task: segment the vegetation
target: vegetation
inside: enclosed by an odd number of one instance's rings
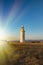
[[[0,65],[43,65],[43,44],[41,45],[38,44],[38,45],[35,45],[35,44],[32,45],[32,44],[22,44],[22,43],[21,44],[18,44],[17,42],[12,42],[12,44],[9,44],[10,42],[8,44],[8,46],[5,47],[3,50],[3,53],[2,54],[0,54],[0,60],[2,59],[2,62],[0,61]],[[1,55],[3,56],[1,57]],[[13,44],[13,43],[15,43]],[[4,54],[4,56],[3,55]],[[16,44],[17,43],[17,44]],[[3,57],[4,57],[4,58]],[[3,63],[2,63],[3,62]]]

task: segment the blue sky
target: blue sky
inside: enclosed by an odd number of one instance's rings
[[[25,28],[25,32],[26,36],[25,34],[26,39],[43,39],[43,0],[0,0],[0,28],[6,30],[8,35],[14,36],[15,37],[19,39],[20,34],[19,36],[20,32],[20,28],[23,24]]]

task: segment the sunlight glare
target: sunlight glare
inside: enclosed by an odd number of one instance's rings
[[[5,47],[7,42],[5,41],[0,40],[0,47]]]
[[[6,34],[7,36],[6,31],[2,30],[1,30],[0,31],[0,40],[5,40],[6,38]]]

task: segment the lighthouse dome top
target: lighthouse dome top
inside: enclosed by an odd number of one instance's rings
[[[24,28],[24,26],[21,26],[21,31],[25,31]]]

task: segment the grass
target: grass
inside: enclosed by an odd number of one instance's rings
[[[43,65],[43,43],[29,43],[30,42],[20,43],[20,42],[8,42],[8,46],[6,46],[5,48],[3,48],[3,53],[2,54],[0,53],[0,65]],[[2,62],[1,62],[2,59]],[[1,56],[2,55],[2,57]],[[4,55],[3,55],[4,54]],[[3,61],[4,60],[4,61]],[[3,63],[2,63],[3,62]]]

